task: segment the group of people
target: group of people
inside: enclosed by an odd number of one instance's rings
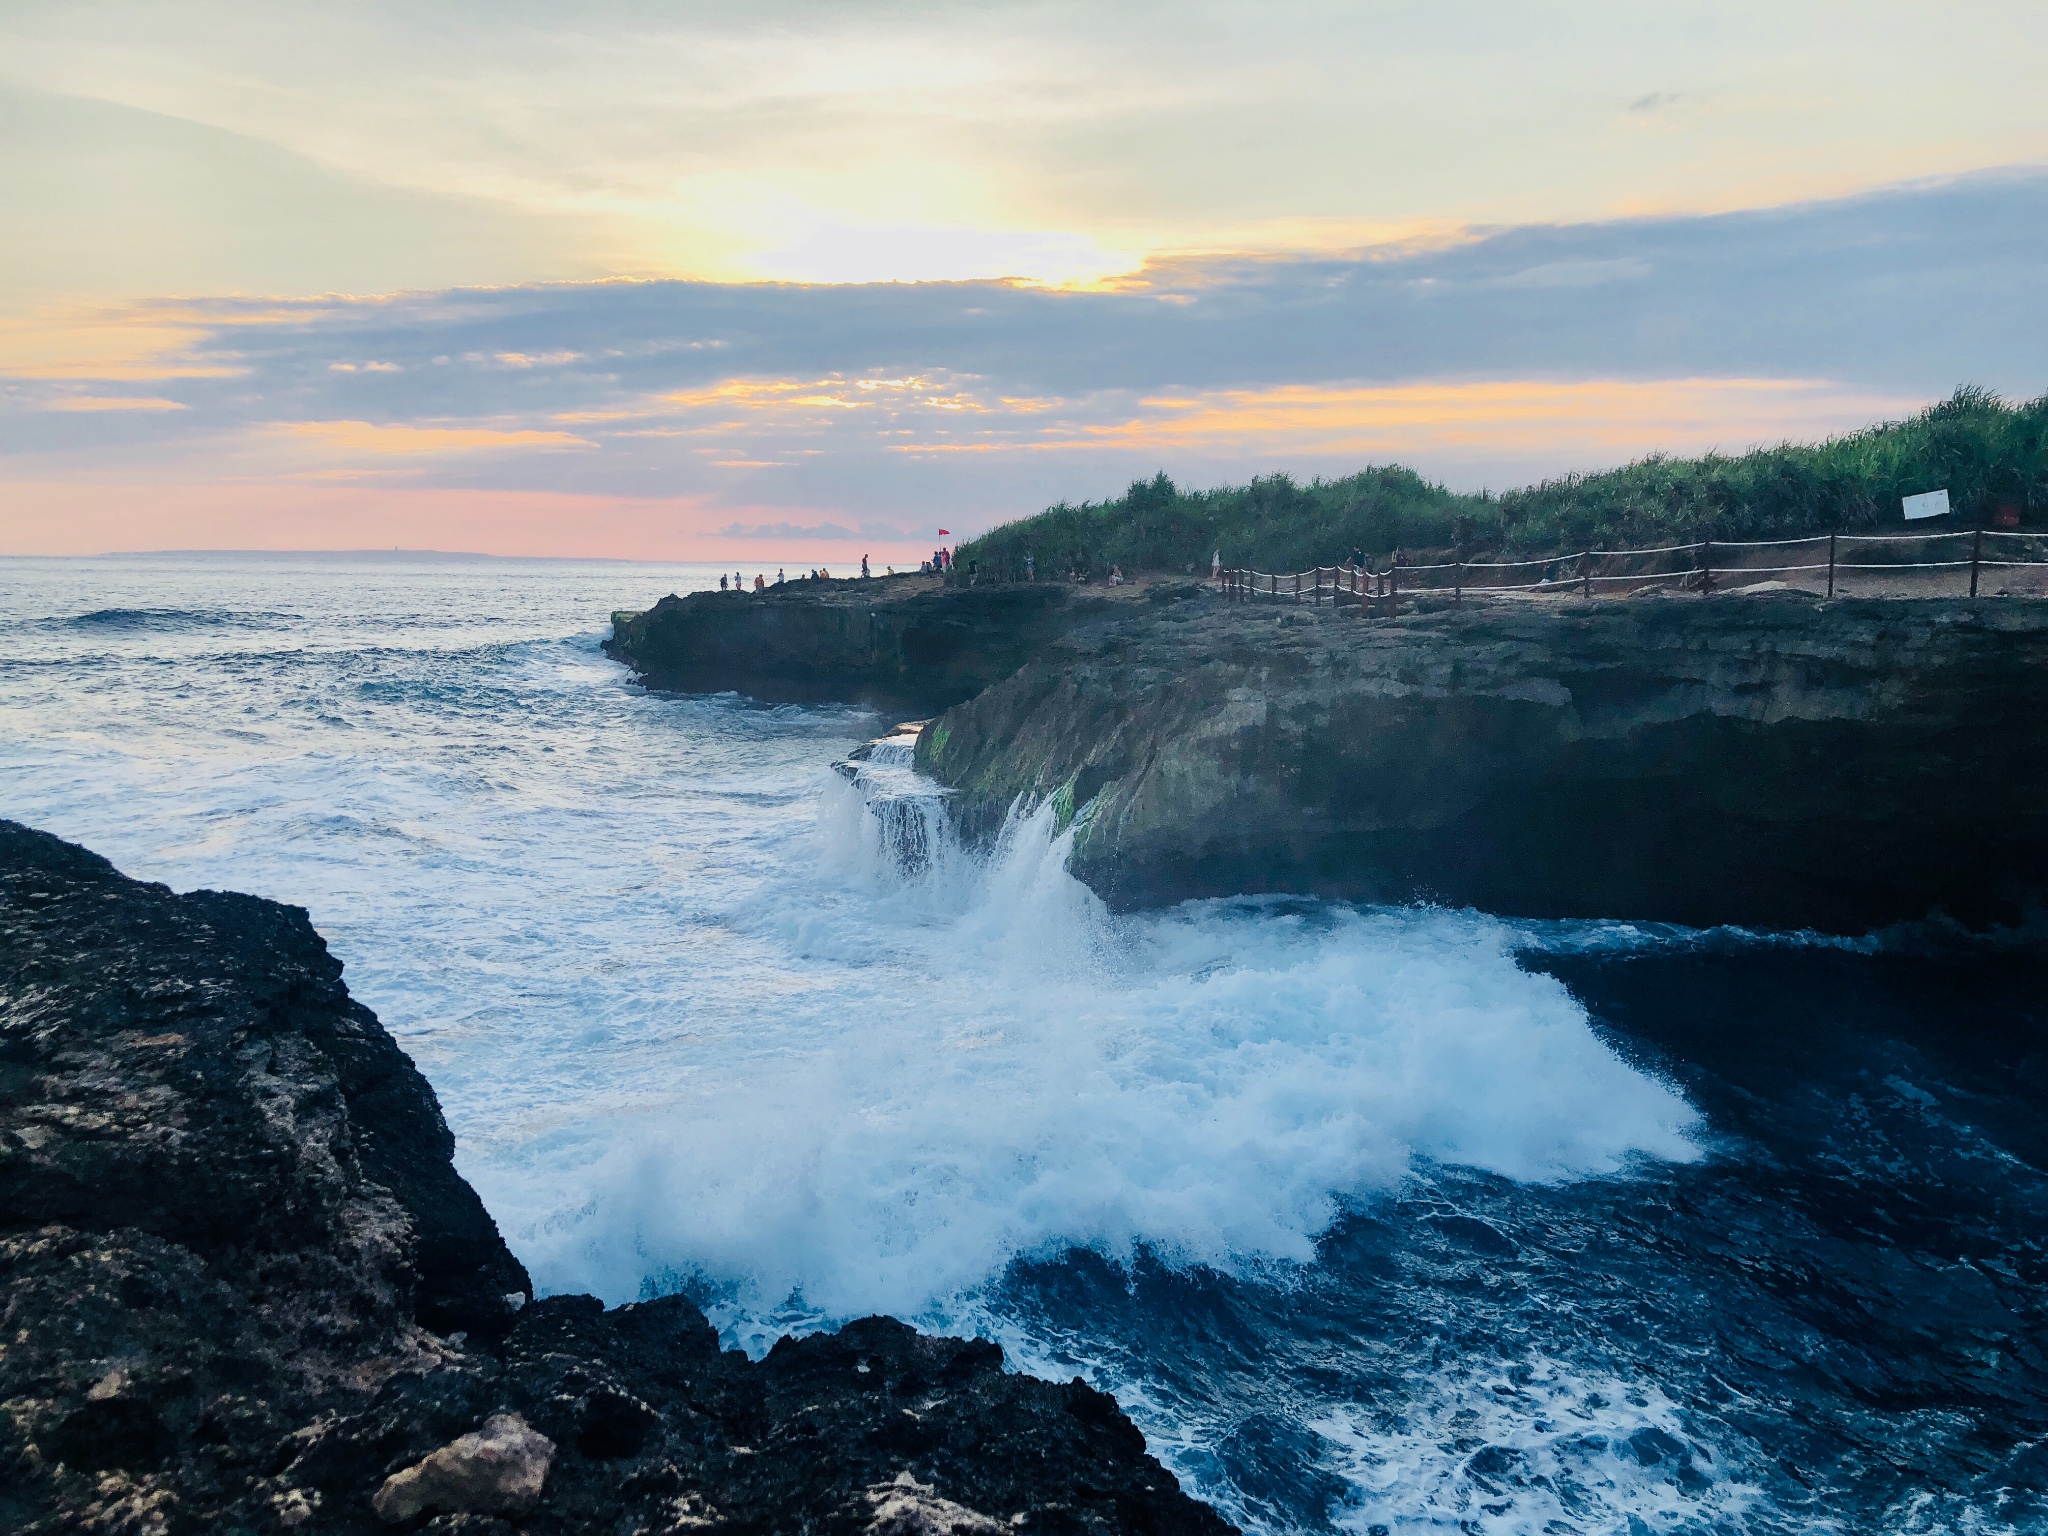
[[[746,581],[742,573],[736,571],[729,579],[721,572],[718,591],[747,591]],[[758,572],[753,579],[751,588],[755,591],[763,591],[769,585],[764,575]],[[784,584],[786,573],[779,567],[774,582],[778,586]],[[812,576],[818,576],[819,572],[813,571]]]
[[[717,589],[722,592],[748,590],[743,573],[736,571],[729,577],[721,573]],[[808,571],[808,580],[827,580],[832,579],[828,568],[818,567]],[[860,577],[868,580],[872,574],[868,556],[863,554],[860,563]],[[764,575],[757,573],[753,579],[752,591],[764,591],[769,584]],[[787,581],[784,569],[778,568],[772,585],[781,586]],[[896,574],[892,566],[887,569],[888,576]],[[950,552],[946,551],[948,558],[947,568],[950,568]]]
[[[953,570],[952,550],[945,546],[940,546],[933,551],[931,558],[924,563],[921,569],[924,574],[938,573],[943,574]]]

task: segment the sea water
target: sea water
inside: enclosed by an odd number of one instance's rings
[[[2040,1341],[2044,1219],[2038,969],[2022,952],[1566,924],[1267,897],[1113,915],[1071,876],[1050,810],[1020,805],[993,846],[963,849],[900,745],[833,767],[895,722],[864,711],[649,694],[598,650],[610,609],[716,583],[707,568],[388,557],[164,557],[0,564],[0,812],[88,844],[139,877],[246,890],[306,906],[368,1003],[430,1076],[458,1139],[457,1160],[544,1291],[693,1295],[743,1348],[875,1311],[1002,1341],[1016,1366],[1114,1390],[1190,1488],[1251,1529],[1523,1532],[2039,1529],[2048,1392]]]

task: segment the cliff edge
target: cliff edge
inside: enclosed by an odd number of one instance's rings
[[[1078,823],[1071,869],[1117,906],[1264,891],[1306,892],[1377,902],[1438,901],[1518,916],[1623,918],[1857,931],[1939,912],[1971,925],[2021,922],[2040,902],[2048,868],[2048,605],[2025,600],[1817,602],[1794,594],[1467,605],[1364,623],[1353,608],[1195,604],[1062,640],[1008,678],[925,727],[917,763],[952,791],[952,812],[971,838],[991,835],[1015,801],[1053,801]]]
[[[645,612],[616,614],[606,653],[626,664],[650,688],[682,692],[735,691],[770,702],[846,702],[927,715],[961,702],[1015,672],[1068,632],[1192,595],[1200,589],[1186,583],[1112,589],[1055,582],[966,586],[926,575],[857,580],[793,582],[763,590],[666,596]]]
[[[349,997],[336,962],[302,910],[227,892],[184,893],[127,879],[94,853],[0,820],[0,1529],[25,1532],[590,1532],[1157,1533],[1222,1536],[1223,1521],[1181,1493],[1107,1395],[1008,1374],[993,1343],[925,1338],[886,1318],[776,1347],[761,1364],[724,1351],[698,1309],[676,1297],[608,1310],[592,1297],[532,1298],[528,1277],[451,1161],[452,1141],[430,1088],[371,1013]]]

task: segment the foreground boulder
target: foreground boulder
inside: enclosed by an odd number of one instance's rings
[[[460,1437],[419,1462],[388,1477],[371,1501],[374,1512],[387,1523],[404,1524],[425,1513],[516,1515],[529,1511],[541,1494],[555,1450],[554,1442],[535,1431],[517,1414],[499,1414],[487,1419],[479,1431]]]
[[[1109,1397],[1006,1373],[992,1343],[927,1338],[884,1318],[778,1347],[760,1364],[724,1351],[699,1310],[677,1297],[611,1310],[587,1296],[532,1300],[529,1279],[450,1160],[452,1142],[430,1089],[370,1012],[349,998],[337,963],[300,909],[215,891],[182,895],[124,878],[96,854],[0,821],[0,1530],[31,1532],[514,1532],[972,1530],[1223,1533],[1228,1527],[1180,1491]]]
[[[2048,888],[2048,604],[2028,600],[1816,602],[1796,595],[1468,604],[1390,621],[1361,621],[1356,608],[1195,604],[1062,641],[1016,674],[925,727],[917,762],[953,792],[952,811],[973,837],[992,834],[1016,800],[1051,800],[1080,821],[1071,869],[1116,905],[1265,891],[1309,892],[1380,902],[1436,900],[1522,916],[1654,919],[1857,931],[1938,911],[1970,924],[2023,922]]]

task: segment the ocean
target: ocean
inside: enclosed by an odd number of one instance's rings
[[[1000,1341],[1015,1367],[1112,1390],[1190,1489],[1254,1532],[1984,1532],[2048,1530],[2048,986],[2038,946],[1918,926],[1860,939],[1505,919],[1475,912],[1264,897],[1113,915],[1069,875],[1050,817],[1020,806],[996,847],[961,849],[903,755],[885,750],[852,781],[833,765],[897,722],[864,710],[649,694],[599,651],[610,611],[716,583],[717,568],[388,555],[0,560],[0,813],[87,844],[140,878],[249,891],[306,907],[366,1002],[430,1077],[458,1139],[457,1161],[544,1292],[590,1291],[612,1302],[683,1290],[742,1348],[875,1312]]]

